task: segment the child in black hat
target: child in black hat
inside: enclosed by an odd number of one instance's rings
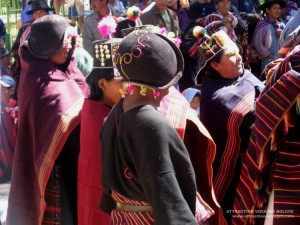
[[[122,87],[122,78],[115,67],[114,56],[119,44],[122,39],[112,39],[108,41],[100,40],[93,42],[93,53],[94,65],[92,70],[86,79],[90,89],[89,97],[84,100],[83,106],[81,112],[81,122],[80,139],[81,147],[78,162],[78,225],[88,225],[93,224],[110,225],[110,216],[103,212],[99,207],[103,191],[103,188],[100,180],[102,168],[101,156],[101,148],[99,135],[102,127],[111,109],[121,98],[119,91]],[[88,176],[85,174],[91,174]]]
[[[181,76],[183,68],[183,61],[181,53],[174,43],[162,36],[142,30],[137,30],[130,34],[121,42],[115,58],[116,64],[124,82],[124,88],[122,94],[126,97],[116,104],[107,119],[101,131],[102,155],[103,170],[101,179],[104,187],[104,194],[102,198],[101,208],[113,217],[111,224],[117,224],[121,220],[123,224],[132,224],[140,220],[144,224],[200,224],[209,218],[212,212],[203,201],[200,203],[197,192],[194,172],[187,149],[178,134],[161,113],[157,109],[162,99],[168,92],[169,87],[175,84]]]

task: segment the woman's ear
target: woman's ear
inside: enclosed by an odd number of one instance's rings
[[[99,80],[98,81],[98,87],[102,90],[104,90],[106,87],[107,81],[103,78]]]
[[[211,62],[210,65],[215,71],[219,72],[220,70],[220,68],[219,63],[215,62]]]

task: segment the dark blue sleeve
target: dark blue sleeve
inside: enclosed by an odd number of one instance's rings
[[[1,18],[0,20],[0,37],[5,37],[6,33],[6,29],[4,24]]]

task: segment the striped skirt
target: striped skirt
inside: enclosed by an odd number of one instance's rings
[[[143,211],[135,212],[125,211],[116,209],[111,212],[111,225],[122,225],[126,224],[135,225],[153,225],[154,223],[153,211]],[[204,201],[198,192],[196,195],[196,209],[195,218],[199,225],[203,224],[207,220],[215,213]],[[123,204],[127,204],[137,206],[147,207],[151,207],[149,203],[141,201],[137,201],[131,200],[125,197],[114,191],[112,191],[112,198],[117,202]]]
[[[154,224],[153,212],[144,211],[142,212],[131,212],[119,210],[118,211],[117,209],[112,211],[111,216],[111,225],[122,225],[126,224],[137,225],[150,225]],[[150,204],[146,202],[141,201],[137,201],[131,200],[121,195],[116,192],[112,191],[112,198],[117,202],[124,204],[128,204],[138,206],[150,206]]]

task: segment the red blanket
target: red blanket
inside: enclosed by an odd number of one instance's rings
[[[86,99],[83,105],[81,115],[81,132],[80,143],[81,147],[78,165],[78,225],[91,225],[93,224],[110,225],[110,216],[102,211],[99,206],[102,196],[103,188],[100,180],[102,171],[101,158],[100,131],[105,120],[110,110],[108,107],[98,102]]]
[[[215,156],[216,146],[210,135],[199,119],[194,111],[190,107],[187,101],[174,87],[170,88],[169,94],[162,99],[160,106],[159,111],[163,113],[169,121],[171,125],[175,128],[187,147],[195,172],[198,191],[203,199],[214,211],[215,215],[210,217],[207,224],[216,224],[223,225],[227,223],[224,218],[220,207],[216,200],[213,188],[212,179],[213,175],[212,164]],[[190,143],[190,139],[194,138],[197,139],[196,143]]]

